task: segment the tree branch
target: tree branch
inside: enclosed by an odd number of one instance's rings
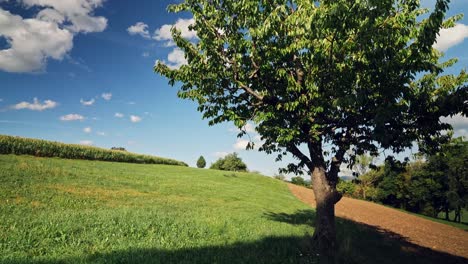
[[[312,172],[313,168],[313,164],[310,158],[309,158],[304,154],[301,152],[297,146],[293,144],[289,144],[287,147],[288,151],[298,158],[307,165],[307,166]]]

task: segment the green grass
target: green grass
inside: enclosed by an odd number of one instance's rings
[[[197,169],[179,166],[149,165],[7,155],[0,155],[0,263],[316,263],[317,259],[310,242],[315,212],[294,197],[283,182],[254,174]],[[375,230],[370,227],[339,219],[337,227],[339,236],[341,263],[442,263],[460,263],[464,260],[445,254],[421,248],[385,232]]]
[[[468,230],[468,210],[464,209],[462,209],[461,212],[461,223],[456,223],[452,221],[446,221],[445,218],[445,213],[439,213],[438,218],[439,219],[448,224],[454,224],[463,225],[466,227],[463,229]],[[455,213],[456,212],[453,211],[449,212],[449,219],[454,219]]]
[[[465,217],[462,216],[462,221],[461,223],[450,221],[448,221],[444,219],[441,218],[445,216],[446,215],[443,215],[439,214],[439,218],[436,218],[428,216],[417,214],[419,216],[426,219],[437,222],[455,227],[463,230],[468,231],[468,222]],[[463,213],[468,213],[468,212],[464,211]],[[451,219],[453,219],[453,216],[451,216]],[[450,214],[453,215],[453,214],[454,213]]]

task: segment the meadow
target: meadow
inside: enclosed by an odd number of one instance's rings
[[[230,172],[163,165],[150,165],[9,155],[0,155],[0,263],[317,263],[317,257],[312,249],[310,237],[313,232],[314,210],[296,199],[290,192],[284,182],[256,174]],[[464,259],[413,245],[400,238],[373,228],[342,219],[337,219],[341,263],[420,263],[463,263]]]

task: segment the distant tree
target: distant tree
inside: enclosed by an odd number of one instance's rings
[[[375,158],[366,154],[356,156],[355,162],[352,167],[354,176],[357,177],[355,181],[359,186],[357,187],[358,191],[362,194],[362,199],[367,199],[367,191],[371,188],[373,184],[376,179],[374,174],[365,175],[370,171],[372,164]]]
[[[351,181],[345,181],[340,179],[337,185],[337,190],[344,195],[350,197],[354,197],[356,192],[357,185]]]
[[[284,175],[282,174],[275,174],[273,177],[273,178],[283,181],[286,179]]]
[[[412,146],[415,141],[427,141],[434,147],[442,131],[451,127],[439,118],[461,112],[468,113],[464,103],[468,98],[466,83],[468,76],[464,71],[459,74],[444,74],[444,69],[453,65],[457,60],[441,61],[443,54],[432,47],[441,28],[452,28],[461,16],[445,19],[449,0],[437,0],[432,10],[420,8],[420,0],[371,0],[361,1],[339,0],[245,0],[241,1],[197,0],[184,0],[169,7],[170,11],[192,13],[195,22],[191,27],[197,34],[197,41],[189,42],[175,26],[171,31],[174,42],[184,54],[187,63],[178,68],[160,61],[155,65],[155,71],[168,78],[170,84],[180,86],[178,96],[198,102],[198,109],[211,125],[231,121],[241,130],[240,136],[244,135],[247,122],[253,120],[262,139],[260,151],[277,154],[278,161],[289,153],[297,160],[280,171],[299,174],[308,173],[312,179],[317,208],[317,217],[313,240],[317,242],[321,263],[334,262],[337,246],[336,239],[334,207],[341,197],[336,188],[341,165],[363,153],[377,154],[381,148],[399,152]],[[253,148],[251,141],[246,147]]]
[[[238,155],[238,154],[234,152],[234,153],[226,155],[224,158],[219,159],[210,166],[210,169],[214,169],[230,171],[247,171],[247,166]]]
[[[203,156],[200,156],[198,159],[196,164],[198,168],[205,168],[206,164],[206,162]]]
[[[300,176],[296,176],[291,178],[291,183],[302,186],[306,186],[306,187],[308,186],[304,178]]]
[[[122,147],[111,147],[111,150],[117,150],[122,151],[126,151],[126,149]]]
[[[444,202],[441,203],[439,199],[436,200],[437,204],[441,204],[448,220],[448,211],[455,211],[455,216],[454,221],[460,222],[462,209],[468,209],[468,142],[461,137],[453,139],[448,143],[441,146],[440,151],[428,157],[428,162],[426,170],[429,177],[440,184],[445,193]]]

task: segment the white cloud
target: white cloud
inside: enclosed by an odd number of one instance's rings
[[[70,0],[66,1],[62,0],[20,0],[28,7],[34,7],[32,6],[44,7],[45,9],[41,10],[37,16],[45,20],[54,21],[64,25],[63,26],[68,30],[75,33],[82,32],[86,33],[93,32],[102,32],[107,26],[107,18],[100,16],[93,16],[94,9],[95,9],[101,6],[105,0]]]
[[[124,116],[124,114],[120,113],[117,112],[117,114],[116,112],[114,116],[118,118],[123,118]]]
[[[188,63],[185,57],[185,55],[183,51],[179,48],[174,48],[173,51],[168,54],[168,61],[169,63],[164,62],[169,68],[173,69],[177,69],[181,67],[182,65],[186,65]]]
[[[98,135],[101,136],[106,136],[106,133],[104,132],[99,131],[95,133]]]
[[[150,35],[148,29],[148,25],[142,22],[138,22],[134,25],[130,26],[127,30],[130,35],[139,35],[145,38],[149,39],[150,37]]]
[[[236,143],[233,146],[235,150],[245,150],[249,142],[248,140],[242,139],[237,139]]]
[[[88,146],[93,145],[93,141],[89,140],[81,140],[79,143],[79,144]]]
[[[3,102],[3,100],[4,99],[0,98],[0,102]]]
[[[443,122],[451,124],[453,126],[454,134],[455,137],[462,136],[468,138],[468,118],[459,114],[457,115],[452,116],[454,117],[444,117],[440,119]]]
[[[92,128],[90,127],[85,127],[83,130],[83,132],[87,133],[91,133],[92,132]]]
[[[107,101],[111,100],[112,96],[112,93],[104,93],[100,96],[105,100]]]
[[[131,122],[136,123],[141,121],[143,119],[140,117],[135,115],[131,115],[130,118]]]
[[[77,121],[77,120],[81,121],[85,119],[86,118],[81,115],[77,114],[70,114],[60,117],[60,120],[63,121]]]
[[[437,38],[436,43],[432,46],[435,48],[441,51],[445,51],[454,46],[459,44],[464,41],[465,38],[468,38],[468,26],[466,25],[457,23],[454,27],[446,29],[441,29]]]
[[[55,108],[55,107],[59,104],[51,100],[45,100],[41,105],[40,101],[36,98],[34,98],[32,103],[26,102],[24,101],[12,106],[12,108],[18,110],[23,109],[27,109],[35,111],[43,111],[43,110]]]
[[[149,52],[143,52],[142,55],[142,57],[146,57],[145,58],[149,57],[150,53],[149,55]]]
[[[37,14],[33,17],[25,18],[5,10],[0,7],[0,37],[4,37],[7,41],[8,47],[0,50],[0,70],[11,72],[35,72],[44,70],[48,59],[62,60],[68,52],[72,49],[74,35],[80,32],[99,32],[104,30],[107,25],[107,19],[103,17],[96,17],[91,15],[94,9],[102,5],[103,0],[80,0],[68,1],[46,0],[19,0],[26,7],[34,11],[38,10]]]
[[[80,103],[84,106],[90,106],[94,104],[95,100],[96,99],[91,99],[88,101],[86,101],[82,99],[80,99]]]
[[[52,58],[56,60],[60,60],[73,48],[73,34],[67,30],[59,28],[56,23],[34,19],[24,19],[0,8],[0,36],[5,37],[9,46],[8,48],[0,50],[0,70],[11,72],[30,72],[39,71],[44,68],[48,58]]]
[[[171,25],[170,24],[166,24],[160,27],[159,29],[155,30],[153,38],[154,39],[158,41],[168,41],[166,45],[167,46],[173,46],[176,44],[172,41],[171,28],[174,27],[177,29],[181,32],[181,37],[182,37],[189,40],[198,38],[197,37],[197,33],[193,30],[189,30],[189,26],[195,23],[195,21],[192,17],[192,19],[178,19],[175,24]]]

